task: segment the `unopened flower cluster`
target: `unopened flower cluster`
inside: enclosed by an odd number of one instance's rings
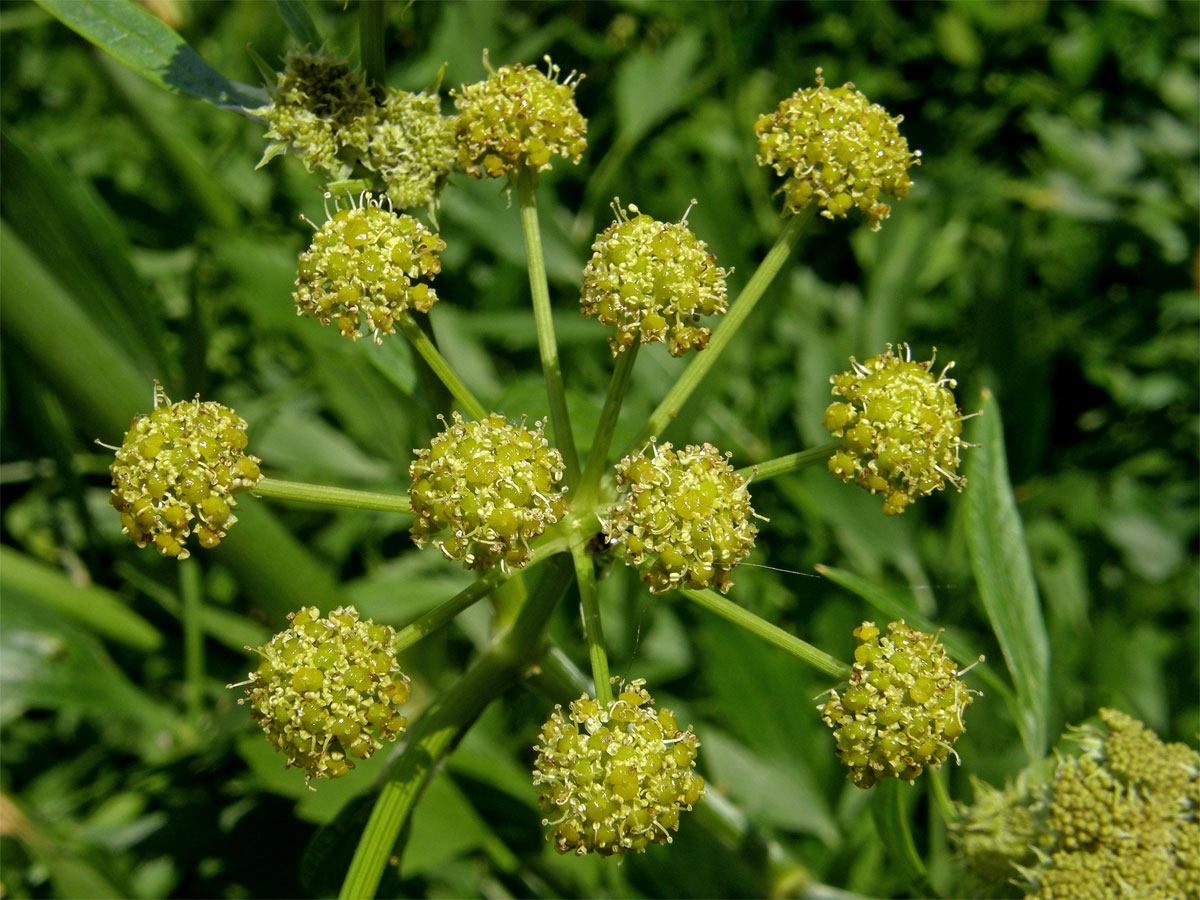
[[[711,329],[697,325],[701,316],[721,315],[727,310],[725,272],[685,223],[662,223],[642,213],[631,203],[627,211],[614,202],[617,219],[594,241],[592,257],[583,271],[582,314],[597,316],[601,323],[618,326],[618,333],[609,339],[614,355],[633,346],[635,342],[666,342],[673,357],[708,346]]]
[[[354,759],[369,759],[382,745],[383,740],[393,741],[405,728],[408,720],[394,709],[409,698],[408,679],[399,671],[391,645],[395,629],[360,618],[354,606],[339,607],[323,618],[315,606],[288,615],[292,625],[256,650],[262,660],[244,686],[252,714],[262,727],[270,743],[287,757],[287,765],[303,768],[307,780],[342,777],[354,768]]]
[[[172,404],[156,382],[153,413],[134,419],[110,468],[113,486],[110,503],[119,512],[122,529],[140,548],[153,544],[162,555],[188,559],[187,538],[194,535],[201,547],[214,548],[238,518],[231,512],[236,503],[232,490],[254,486],[261,478],[258,459],[245,453],[247,423],[229,409],[215,402],[196,399]]]
[[[268,123],[267,137],[271,139],[260,166],[278,153],[293,151],[310,171],[320,168],[334,179],[348,178],[356,166],[380,173],[391,201],[400,208],[432,204],[455,162],[455,118],[442,116],[437,93],[410,93],[391,89],[383,103],[379,105],[359,70],[352,70],[346,62],[323,53],[290,53],[271,93],[272,104],[252,111]]]
[[[852,207],[865,213],[874,231],[891,212],[883,197],[904,198],[912,187],[907,169],[919,161],[919,153],[911,153],[897,126],[903,118],[890,116],[883,107],[872,103],[849,82],[839,88],[827,88],[818,68],[815,88],[801,89],[780,104],[773,113],[761,115],[753,128],[758,136],[758,163],[773,167],[778,175],[786,177],[782,190],[786,209],[794,213],[811,202],[820,205],[823,217],[845,217]]]
[[[442,271],[438,254],[445,249],[445,242],[413,217],[391,211],[368,197],[360,206],[337,210],[315,234],[309,249],[300,256],[294,299],[298,314],[318,319],[323,324],[336,323],[340,334],[357,340],[366,330],[378,343],[384,335],[394,333],[396,317],[410,310],[427,312],[438,299],[435,290],[426,282]]]
[[[895,354],[890,344],[886,352],[860,363],[851,356],[852,369],[831,378],[832,393],[845,399],[826,408],[823,425],[835,436],[843,439],[843,447],[828,460],[830,472],[847,482],[854,481],[870,492],[884,494],[884,514],[898,515],[916,498],[942,489],[948,481],[960,490],[966,480],[957,474],[961,447],[966,446],[961,437],[962,416],[951,391],[957,382],[945,376],[952,363],[936,377],[930,372],[934,361],[913,362],[908,345],[901,345],[902,357]]]
[[[560,82],[561,69],[546,57],[547,73],[519,64],[502,67],[483,81],[463,86],[455,95],[455,102],[460,112],[457,127],[457,159],[461,170],[477,177],[501,177],[523,163],[536,171],[550,169],[550,159],[556,155],[578,164],[586,147],[587,122],[577,108],[574,97],[575,89],[582,77],[573,72]]]
[[[431,538],[448,559],[463,560],[467,568],[487,569],[499,564],[505,568],[523,566],[529,555],[529,542],[565,514],[565,503],[557,485],[564,471],[562,456],[545,439],[541,421],[532,430],[509,422],[496,412],[479,421],[467,422],[456,412],[444,431],[433,439],[430,448],[419,450],[410,468],[411,483],[409,491],[414,517],[411,533],[417,545],[423,547]],[[434,537],[448,528],[449,535]]]
[[[533,780],[539,792],[539,803],[557,850],[562,853],[619,855],[628,850],[642,852],[650,842],[670,843],[682,812],[690,809],[704,795],[704,779],[693,772],[699,743],[692,730],[680,730],[675,715],[669,710],[653,711],[651,698],[641,679],[630,682],[606,708],[586,696],[571,703],[568,714],[559,705],[541,729]]]
[[[849,769],[848,777],[860,788],[868,788],[891,776],[912,782],[926,768],[938,768],[952,751],[952,745],[964,731],[963,717],[974,693],[964,685],[957,668],[935,636],[916,631],[901,620],[890,623],[885,634],[872,622],[865,622],[853,631],[858,643],[848,686],[843,691],[830,690],[830,699],[818,707],[824,720],[834,731],[837,755]]]
[[[731,570],[752,550],[757,532],[746,480],[733,469],[726,457],[710,444],[690,445],[677,452],[670,443],[651,445],[651,456],[638,454],[625,457],[617,466],[618,483],[626,490],[604,525],[609,540],[624,545],[626,562],[639,566],[650,552],[658,557],[644,577],[652,592],[661,593],[682,587],[693,588],[715,587],[725,592],[732,585]]]
[[[977,782],[975,804],[965,810],[954,831],[970,870],[985,884],[1000,889],[1016,884],[1030,900],[1136,897],[1154,900],[1200,896],[1200,754],[1183,744],[1166,744],[1140,722],[1121,712],[1102,708],[1100,718],[1105,728],[1086,727],[1069,736],[1080,745],[1080,754],[1061,756],[1049,777],[1040,774],[1041,766],[1002,791]]]

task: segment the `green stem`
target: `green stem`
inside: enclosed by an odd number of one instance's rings
[[[526,164],[518,167],[517,182],[522,230],[524,239],[533,309],[541,361],[547,387],[551,423],[557,447],[563,455],[566,468],[566,484],[573,487],[579,480],[579,462],[569,419],[554,329],[536,202],[533,173]]]
[[[626,453],[636,451],[644,447],[651,437],[660,434],[680,410],[730,342],[788,258],[803,230],[814,215],[815,206],[810,205],[800,212],[789,217],[777,240],[713,332],[707,348],[696,353],[694,358],[652,414],[639,435],[627,448]]]
[[[680,593],[697,604],[741,627],[762,639],[783,649],[827,675],[838,680],[846,680],[851,673],[851,668],[829,655],[739,606],[716,592],[709,590],[680,589]]]
[[[341,898],[372,898],[407,817],[434,771],[491,701],[522,675],[529,664],[540,656],[545,626],[569,582],[569,573],[564,562],[547,572],[510,629],[498,636],[470,668],[423,716],[413,732],[404,751],[386,775],[386,782],[365,827],[339,894]]]
[[[640,346],[640,340],[635,340],[632,346],[619,354],[612,376],[601,415],[588,456],[586,467],[579,487],[578,506],[585,507],[593,502],[608,459],[608,452]]]
[[[203,712],[205,668],[203,609],[203,601],[200,565],[196,560],[186,560],[180,566],[180,591],[182,598],[182,620],[184,647],[185,693],[187,714],[193,725]]]
[[[368,83],[377,97],[383,97],[386,84],[386,70],[384,46],[385,27],[384,0],[360,0],[359,15],[360,49],[362,66],[367,76]]]
[[[752,478],[756,481],[762,481],[792,472],[809,466],[827,461],[834,452],[843,447],[843,441],[834,441],[811,449],[783,456],[737,470],[737,474],[745,478]]]
[[[410,500],[407,496],[287,481],[265,477],[248,492],[257,497],[311,503],[323,505],[411,514]]]
[[[402,311],[395,317],[395,322],[418,353],[463,408],[470,419],[481,420],[488,412],[474,396],[453,370],[430,339],[407,311]]]
[[[613,700],[608,661],[606,652],[592,557],[587,553],[583,542],[572,542],[571,551],[580,595],[585,633],[591,665],[596,699],[605,708]]]

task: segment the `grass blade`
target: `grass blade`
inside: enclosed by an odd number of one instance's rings
[[[962,506],[967,546],[980,597],[1012,677],[1019,701],[1017,725],[1030,760],[1040,759],[1045,754],[1049,675],[1049,643],[1021,522],[1009,479],[1000,408],[990,390],[983,390],[983,414],[976,422],[971,436],[980,446],[970,452],[967,470],[968,482]]]

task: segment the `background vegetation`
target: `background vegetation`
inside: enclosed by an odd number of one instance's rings
[[[780,228],[771,174],[755,165],[751,123],[823,68],[830,84],[852,79],[871,99],[905,115],[904,134],[924,155],[914,190],[880,232],[819,220],[716,370],[666,433],[673,441],[712,441],[744,465],[822,442],[829,374],[898,340],[957,363],[960,403],[977,410],[983,387],[994,391],[1051,649],[1047,735],[1113,704],[1143,719],[1166,739],[1194,741],[1197,730],[1198,175],[1197,3],[709,3],[389,3],[386,36],[389,85],[417,91],[447,62],[446,86],[480,79],[485,46],[496,64],[552,58],[587,73],[577,99],[591,126],[584,165],[557,165],[540,191],[548,266],[577,437],[586,447],[612,364],[600,328],[575,312],[580,270],[614,195],[668,221],[699,199],[688,220],[741,286]],[[297,216],[322,216],[315,180],[291,157],[255,172],[264,130],[253,120],[163,91],[105,56],[33,3],[8,2],[0,13],[3,132],[2,334],[3,522],[0,685],[3,893],[23,896],[294,896],[335,891],[343,871],[308,846],[318,829],[370,786],[382,754],[355,776],[308,793],[224,687],[247,671],[242,645],[260,643],[299,605],[353,603],[366,615],[401,626],[470,581],[458,567],[411,546],[404,516],[281,506],[245,497],[229,539],[187,568],[130,544],[108,504],[107,453],[92,441],[118,442],[131,416],[149,409],[154,376],[176,400],[197,393],[233,406],[250,424],[251,448],[275,477],[401,491],[413,448],[428,443],[436,413],[403,339],[354,345],[294,315],[289,288],[309,232]],[[670,597],[651,599],[630,571],[614,570],[601,584],[613,671],[641,678],[701,736],[700,771],[750,827],[740,846],[703,822],[685,820],[675,844],[615,864],[556,856],[543,839],[526,771],[554,690],[532,682],[494,703],[425,795],[384,892],[404,896],[713,896],[795,891],[812,878],[866,896],[913,892],[912,874],[888,858],[889,816],[844,778],[811,699],[830,686],[788,657]],[[849,657],[854,624],[883,613],[815,568],[823,563],[878,602],[934,621],[1008,679],[967,555],[961,496],[940,495],[886,521],[876,500],[815,468],[755,489],[755,507],[771,520],[730,596],[839,657]],[[432,322],[442,349],[480,398],[510,415],[546,413],[516,211],[496,184],[455,177],[438,216],[447,247]],[[984,685],[953,765],[900,795],[933,891],[963,893],[934,788],[969,801],[969,774],[999,783],[1027,761],[1009,706]],[[294,43],[272,3],[146,2],[226,77],[259,84],[246,44],[272,64]],[[405,654],[417,711],[459,674],[489,625],[480,607]],[[641,353],[618,437],[630,438],[681,366],[658,348]],[[180,615],[193,596],[203,596],[207,654],[203,697],[188,696]],[[354,6],[306,4],[331,50],[357,53]],[[575,601],[567,598],[552,631],[586,669]],[[318,845],[353,850],[355,829]]]

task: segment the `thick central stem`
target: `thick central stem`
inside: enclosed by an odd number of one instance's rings
[[[572,487],[578,484],[580,473],[578,455],[570,425],[553,323],[534,187],[534,173],[524,164],[518,167],[517,182],[521,219],[530,283],[530,287],[541,362],[547,386],[551,423],[557,447],[563,455],[566,469],[566,484]]]

